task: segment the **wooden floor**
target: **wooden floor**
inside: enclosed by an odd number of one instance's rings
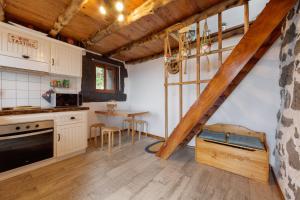
[[[155,156],[144,151],[144,147],[155,140],[147,138],[133,145],[129,143],[123,145],[121,149],[115,148],[110,156],[107,152],[94,148],[90,148],[88,153],[43,168],[0,182],[0,200],[21,199],[41,199],[66,200],[71,199],[90,200],[99,199],[120,200],[133,199],[140,200],[169,199],[173,200],[178,199],[186,200],[193,199],[209,200],[214,199],[218,200],[225,199],[231,200],[236,199],[241,200],[245,199],[254,200],[264,199],[265,200],[273,200],[280,199],[279,193],[272,179],[270,185],[265,185],[234,174],[203,165],[197,164],[194,160],[194,153],[192,149],[186,148],[179,151],[167,161],[160,160]]]

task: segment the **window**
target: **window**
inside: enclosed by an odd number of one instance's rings
[[[108,93],[115,93],[116,91],[116,68],[105,65],[96,65],[96,86],[96,90],[97,92]]]

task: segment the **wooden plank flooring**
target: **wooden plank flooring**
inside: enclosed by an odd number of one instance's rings
[[[195,199],[207,200],[216,199],[241,200],[245,199],[254,200],[261,199],[272,200],[281,199],[273,179],[270,181],[270,185],[265,185],[231,173],[196,163],[194,160],[194,151],[188,147],[177,152],[167,161],[158,159],[155,155],[149,154],[144,151],[144,147],[155,141],[149,138],[144,139],[139,142],[132,146],[129,141],[123,145],[121,149],[115,148],[110,156],[108,152],[93,148],[89,149],[88,153],[17,176],[4,181],[0,182],[0,200],[7,200],[24,199],[29,200],[33,199],[52,200],[67,200],[71,199],[78,200],[125,200],[129,199],[140,200],[168,199],[173,200],[180,199],[184,200]]]

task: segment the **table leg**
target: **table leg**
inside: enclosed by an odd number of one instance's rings
[[[111,152],[111,132],[108,132],[108,150],[110,154]]]
[[[135,133],[134,126],[135,122],[135,118],[136,117],[132,116],[132,122],[131,127],[132,125],[131,129],[132,127],[132,144],[136,143],[135,142],[134,139]]]

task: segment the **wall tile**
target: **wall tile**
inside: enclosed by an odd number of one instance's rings
[[[2,72],[2,80],[10,80],[15,81],[16,79],[16,73],[10,72]]]
[[[27,97],[26,99],[17,99],[17,106],[28,106],[29,105],[29,101]]]
[[[38,90],[29,90],[29,94],[28,98],[30,99],[34,99],[42,97],[41,96],[41,94],[39,93],[42,93]]]
[[[2,80],[2,89],[16,89],[16,81],[8,80]]]
[[[29,86],[28,82],[18,81],[16,83],[17,87],[15,88],[18,90],[24,90],[28,91],[29,87]]]
[[[17,90],[17,99],[28,99],[29,97],[29,91],[27,90]]]
[[[2,108],[5,107],[15,107],[16,105],[16,99],[2,99]]]
[[[36,75],[29,75],[29,82],[36,83],[40,83],[41,81],[41,77]]]
[[[17,95],[15,94],[17,94],[16,90],[2,90],[2,99],[15,99]]]
[[[33,82],[29,82],[29,90],[38,90],[38,92],[41,88],[41,87],[40,83]]]
[[[29,77],[28,73],[18,73],[17,75],[17,79],[15,80],[19,81],[28,82],[28,77]]]
[[[39,98],[37,99],[29,99],[29,105],[32,106],[41,106],[41,99]]]

